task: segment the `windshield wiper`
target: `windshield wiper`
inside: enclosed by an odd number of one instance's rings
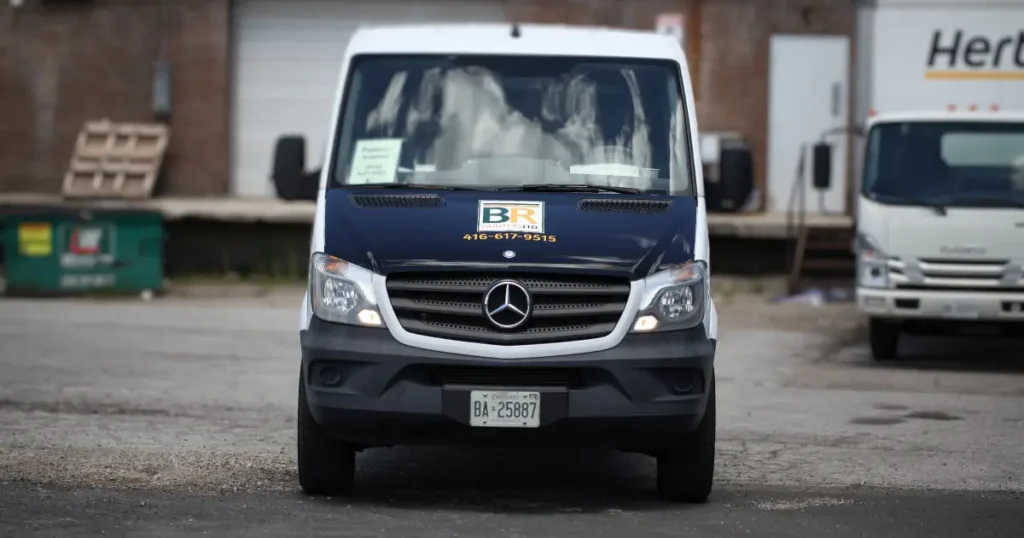
[[[624,194],[637,194],[643,192],[639,189],[635,188],[611,186],[605,186],[586,184],[527,184],[516,187],[503,188],[499,190],[529,191],[544,192],[542,191],[557,192],[610,192]]]
[[[894,201],[926,207],[932,209],[937,215],[944,216],[948,214],[946,206],[937,202],[920,197],[899,195],[881,194],[871,194],[872,199],[882,201],[878,198],[888,199]]]
[[[410,183],[377,182],[379,183],[347,184],[340,185],[341,188],[370,188],[393,189],[402,189],[406,188],[413,189],[452,190],[480,190],[475,188],[467,187],[432,184]]]
[[[961,195],[954,198],[958,202],[985,204],[991,207],[1007,207],[1024,208],[1024,201],[1018,199],[1006,197],[1001,197],[993,195]]]

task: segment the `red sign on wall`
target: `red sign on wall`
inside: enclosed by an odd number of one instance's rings
[[[663,13],[656,16],[655,27],[655,31],[660,34],[672,36],[682,47],[684,42],[685,34],[685,16],[681,13]]]

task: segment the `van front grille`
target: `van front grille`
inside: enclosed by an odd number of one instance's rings
[[[462,341],[504,345],[521,345],[583,340],[606,336],[613,330],[624,312],[631,288],[628,279],[582,275],[544,274],[503,272],[483,273],[444,272],[440,273],[401,273],[388,276],[386,286],[391,304],[403,328],[410,333]],[[532,310],[525,323],[513,329],[503,329],[493,324],[485,313],[484,298],[493,285],[504,280],[516,281],[527,290],[533,301]]]

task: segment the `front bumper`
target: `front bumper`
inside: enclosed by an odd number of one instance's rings
[[[873,317],[895,319],[1006,322],[1024,322],[1024,293],[989,291],[970,291],[931,289],[920,290],[896,289],[879,289],[857,288],[857,305],[862,312]]]
[[[681,439],[698,425],[706,407],[712,378],[716,342],[708,338],[702,325],[686,331],[627,336],[619,345],[606,351],[532,359],[489,359],[413,348],[397,342],[387,330],[332,324],[313,318],[308,329],[301,332],[302,372],[311,413],[317,422],[339,437],[360,446],[533,442],[583,444],[642,451],[653,450]],[[530,389],[541,393],[540,428],[476,428],[468,425],[471,389]]]

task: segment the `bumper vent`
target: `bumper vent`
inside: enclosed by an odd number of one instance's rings
[[[485,273],[446,272],[442,273],[403,273],[388,276],[386,284],[391,303],[402,327],[410,333],[461,341],[505,345],[522,345],[580,340],[604,337],[612,331],[622,316],[631,288],[628,279],[577,275],[518,274],[505,272]],[[503,330],[494,326],[485,315],[483,303],[484,296],[493,284],[504,279],[514,280],[522,284],[532,296],[533,310],[528,320],[521,326],[511,330]]]
[[[430,383],[437,386],[450,385],[488,386],[495,387],[557,387],[578,388],[585,385],[587,372],[582,369],[576,368],[493,367],[477,367],[450,366],[446,367],[433,367],[428,375]]]
[[[599,212],[636,213],[647,214],[656,214],[664,212],[670,205],[672,201],[660,200],[610,199],[584,199],[579,202],[578,209],[582,211]]]
[[[439,195],[433,194],[362,194],[350,196],[350,200],[354,206],[362,208],[428,208],[441,207],[444,205],[444,201]]]

